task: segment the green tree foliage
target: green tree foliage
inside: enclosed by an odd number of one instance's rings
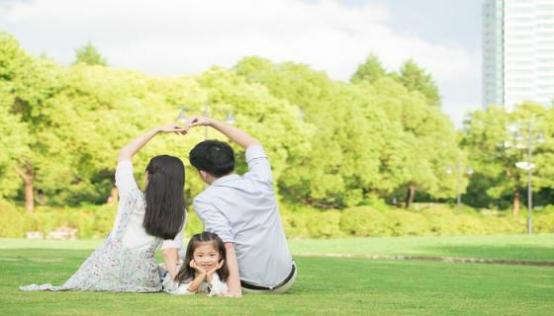
[[[28,133],[27,126],[21,122],[21,116],[13,112],[13,106],[16,102],[14,93],[16,82],[14,82],[18,69],[24,66],[26,61],[20,51],[17,41],[5,33],[0,33],[0,136],[0,175],[0,198],[14,197],[18,190],[22,184],[22,180],[17,172],[18,168],[22,163],[25,157],[29,156],[30,152],[30,139]]]
[[[512,112],[507,112],[503,107],[490,107],[484,111],[477,111],[471,114],[465,124],[465,131],[462,143],[468,153],[472,165],[476,172],[472,185],[475,187],[473,203],[479,204],[492,203],[498,204],[498,200],[507,200],[511,202],[514,214],[518,214],[521,201],[527,186],[527,172],[516,167],[515,163],[519,161],[526,161],[527,143],[527,136],[531,137],[533,145],[533,158],[532,162],[536,164],[533,174],[534,191],[538,191],[543,188],[552,187],[554,171],[551,164],[554,154],[554,148],[551,140],[554,133],[552,124],[552,109],[548,109],[536,104],[525,103],[520,105]],[[488,199],[476,194],[479,189],[486,193]],[[528,134],[528,127],[531,127],[531,134]]]
[[[425,96],[428,104],[439,107],[441,100],[438,88],[432,77],[424,69],[420,67],[412,60],[408,60],[402,66],[399,73],[396,77],[409,91],[417,91]]]
[[[63,84],[61,73],[56,65],[45,59],[35,59],[27,55],[19,46],[16,40],[3,32],[0,36],[0,46],[3,50],[0,52],[2,104],[3,111],[8,113],[14,119],[9,121],[17,125],[18,129],[22,131],[22,139],[11,146],[20,149],[13,151],[10,161],[17,163],[10,170],[18,173],[25,184],[24,194],[27,209],[32,212],[34,200],[33,196],[36,174],[45,170],[40,166],[49,161],[54,161],[48,152],[52,148],[53,130],[49,128],[51,115],[57,113],[53,108],[52,98],[60,89]],[[63,159],[63,155],[56,158]],[[48,173],[55,172],[49,169]],[[33,150],[25,150],[26,147]],[[8,153],[14,149],[8,149]]]
[[[533,189],[547,202],[554,189],[554,124],[554,109],[534,104],[522,104],[510,113],[496,107],[472,113],[459,135],[438,105],[440,101],[438,90],[430,75],[412,61],[406,62],[398,74],[387,73],[375,55],[370,55],[348,82],[333,81],[326,74],[299,63],[275,63],[259,57],[244,58],[232,69],[210,68],[198,76],[150,77],[138,72],[101,67],[86,56],[102,59],[92,45],[88,45],[97,55],[83,52],[84,59],[70,67],[62,67],[43,57],[33,57],[24,52],[13,37],[0,32],[0,198],[4,204],[23,203],[32,211],[34,201],[55,212],[53,207],[104,204],[111,194],[118,150],[132,138],[155,125],[172,122],[183,107],[188,116],[201,114],[207,109],[210,116],[223,120],[232,113],[237,126],[250,132],[262,141],[271,160],[277,195],[285,204],[312,211],[285,215],[285,226],[299,236],[316,236],[392,234],[457,233],[471,230],[472,225],[487,233],[487,219],[479,223],[471,218],[431,211],[416,215],[405,211],[392,212],[383,201],[404,200],[408,208],[413,201],[453,201],[457,193],[466,193],[464,200],[478,207],[501,207],[512,205],[515,211],[525,200],[526,172],[516,168],[515,163],[526,159],[524,150],[516,146],[526,140],[528,122],[532,122],[532,136],[543,135],[544,142],[536,142],[533,151]],[[224,139],[213,130],[194,129],[184,137],[173,135],[154,139],[134,160],[136,177],[140,184],[147,161],[156,154],[170,154],[183,158],[186,165],[186,197],[192,197],[205,188],[186,158],[191,147],[206,137]],[[93,214],[73,219],[87,236],[94,233],[93,224],[100,219],[109,229],[109,207],[101,207]],[[12,208],[13,224],[6,224],[4,228],[39,226],[40,214],[23,214]],[[475,171],[470,180],[457,172],[456,166],[471,166]],[[246,170],[242,149],[236,147],[239,173]],[[498,231],[519,231],[503,217]],[[387,224],[368,228],[364,215]],[[519,123],[519,133],[515,139],[508,127]],[[550,229],[550,215],[543,217],[543,231]],[[317,209],[329,210],[313,216]]]
[[[75,65],[81,63],[89,65],[93,65],[106,66],[108,65],[106,60],[100,53],[94,45],[90,41],[82,47],[75,50]]]
[[[366,59],[364,63],[359,66],[354,74],[351,79],[351,83],[359,83],[362,81],[367,81],[371,83],[387,75],[386,71],[382,65],[382,64],[376,55],[370,54]]]
[[[304,65],[289,63],[275,65],[266,60],[254,57],[244,59],[235,68],[238,73],[251,81],[265,85],[273,95],[298,106],[301,110],[302,119],[315,127],[309,141],[313,147],[310,154],[292,176],[282,179],[280,184],[286,195],[296,200],[323,207],[335,207],[360,203],[371,188],[379,183],[378,147],[382,142],[377,134],[370,133],[375,127],[366,123],[366,115],[373,115],[365,112],[362,106],[365,101],[357,98],[362,95],[355,87],[331,81],[324,73],[317,72]]]
[[[33,58],[22,51],[16,40],[4,34],[1,38],[0,66],[0,129],[3,133],[0,161],[2,196],[12,199],[35,201],[37,192],[41,195],[38,202],[49,205],[77,205],[83,203],[102,204],[109,198],[113,187],[113,175],[118,150],[133,137],[155,125],[174,121],[180,109],[186,108],[186,115],[202,114],[208,107],[210,116],[223,120],[230,113],[234,114],[237,126],[249,131],[262,141],[271,159],[277,191],[283,200],[323,208],[337,208],[373,204],[375,200],[407,195],[408,203],[413,200],[415,189],[432,199],[451,198],[455,195],[455,178],[445,172],[448,166],[466,158],[458,148],[456,135],[451,124],[438,107],[430,107],[424,95],[386,74],[376,56],[370,56],[353,77],[354,84],[331,80],[325,73],[316,71],[305,65],[288,62],[279,64],[257,57],[245,58],[231,70],[212,68],[195,77],[150,77],[137,72],[101,67],[85,60],[71,67],[61,67],[44,58]],[[154,140],[135,159],[136,178],[140,180],[148,159],[157,154],[172,154],[186,159],[189,149],[205,137],[203,129],[195,129],[185,137],[170,136]],[[187,162],[186,195],[192,197],[205,187]],[[238,172],[246,170],[241,152],[237,147]],[[207,138],[223,137],[216,132],[208,130]],[[95,55],[84,52],[96,49],[88,44],[81,56]],[[335,211],[331,213],[334,221],[338,223]]]
[[[341,207],[360,204],[372,194],[384,196],[402,187],[415,187],[438,196],[447,196],[453,193],[453,181],[443,181],[446,166],[453,163],[457,156],[464,156],[457,148],[456,136],[450,122],[437,108],[428,107],[425,100],[419,93],[411,92],[399,83],[387,77],[379,78],[373,85],[365,79],[355,86],[332,81],[323,73],[316,72],[303,65],[288,63],[275,65],[266,60],[253,57],[244,59],[235,68],[237,72],[251,81],[263,84],[276,96],[297,105],[303,111],[306,122],[316,125],[316,129],[310,141],[312,148],[311,154],[296,177],[284,179],[282,185],[301,201],[320,206]],[[431,146],[437,146],[437,150],[427,150]]]
[[[405,199],[407,208],[413,202],[415,190],[420,190],[431,194],[436,197],[445,197],[455,195],[456,179],[445,172],[448,166],[464,159],[464,155],[457,146],[457,137],[452,125],[446,116],[436,107],[428,107],[425,99],[418,92],[411,91],[391,78],[382,78],[373,85],[374,90],[379,92],[375,97],[376,106],[384,110],[389,120],[397,124],[396,131],[395,153],[394,164],[388,168],[390,173],[394,175],[398,189],[406,191]]]
[[[23,157],[29,156],[30,152],[30,140],[26,125],[21,122],[19,115],[11,113],[10,107],[13,103],[13,96],[9,93],[9,89],[8,85],[0,85],[0,100],[0,135],[3,135],[0,139],[0,166],[0,197],[9,198],[13,198],[22,184],[22,180],[17,171],[22,162]]]

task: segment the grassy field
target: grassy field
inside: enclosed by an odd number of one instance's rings
[[[404,255],[453,256],[541,261],[554,261],[554,235],[539,235],[535,236],[515,235],[510,236],[462,237],[414,237],[322,240],[294,240],[290,243],[299,266],[299,279],[289,294],[280,295],[246,295],[241,299],[210,298],[204,296],[176,297],[163,294],[50,292],[22,293],[17,288],[21,284],[50,282],[59,285],[68,278],[96,245],[99,241],[36,241],[9,239],[0,239],[0,269],[2,276],[0,283],[0,315],[167,315],[177,313],[187,315],[250,315],[269,314],[292,315],[526,315],[551,315],[554,310],[554,267],[507,265],[457,264],[421,261],[387,261],[365,259],[366,255]],[[324,257],[330,255],[351,255],[360,257]]]

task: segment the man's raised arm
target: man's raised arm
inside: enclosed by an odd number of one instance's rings
[[[192,127],[199,126],[209,126],[217,130],[226,136],[232,141],[238,144],[244,148],[247,148],[253,145],[259,145],[260,143],[258,140],[247,133],[231,125],[224,122],[218,121],[210,118],[197,116],[191,119],[190,123]]]

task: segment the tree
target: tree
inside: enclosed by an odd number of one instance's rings
[[[301,167],[311,148],[309,141],[313,126],[301,120],[299,116],[299,111],[297,107],[286,100],[280,99],[269,93],[268,89],[262,85],[250,82],[235,72],[216,68],[212,68],[199,77],[198,81],[206,93],[205,97],[210,107],[210,115],[223,120],[227,114],[232,112],[236,117],[236,124],[256,136],[263,144],[271,160],[273,175],[276,184],[295,175]],[[246,165],[240,154],[237,158],[239,162],[239,171],[246,171]],[[192,109],[197,113],[203,113],[203,103],[193,105]],[[222,137],[219,133],[211,134],[211,130],[208,137]]]
[[[242,59],[235,67],[236,72],[253,83],[264,85],[276,97],[297,106],[300,110],[298,119],[315,126],[308,140],[311,145],[311,151],[293,171],[289,176],[280,180],[280,192],[289,200],[315,205],[321,207],[335,207],[350,204],[349,199],[359,200],[363,196],[362,188],[368,186],[360,185],[353,190],[348,190],[353,184],[373,178],[367,174],[376,174],[370,170],[362,174],[355,171],[370,165],[377,172],[377,166],[373,157],[376,153],[369,153],[365,157],[358,150],[366,150],[367,146],[358,146],[367,140],[367,134],[360,130],[365,125],[360,111],[354,115],[355,108],[351,103],[353,95],[344,86],[334,83],[323,73],[314,71],[304,65],[292,63],[274,64],[267,60],[255,57]],[[345,122],[351,122],[346,126]]]
[[[24,160],[30,153],[30,140],[26,125],[20,121],[19,115],[11,113],[11,106],[13,103],[13,96],[9,93],[10,89],[8,83],[2,82],[0,93],[0,135],[3,135],[0,139],[0,148],[3,148],[0,152],[0,198],[13,198],[21,186],[22,179],[18,173],[18,168]],[[32,209],[31,204],[26,207]],[[31,203],[32,199],[27,202]]]
[[[4,113],[15,120],[9,120],[9,124],[15,127],[22,132],[20,141],[8,145],[7,152],[11,151],[16,155],[11,157],[10,168],[5,171],[8,175],[12,172],[17,172],[23,181],[24,187],[25,204],[27,211],[32,212],[34,204],[34,198],[35,174],[38,162],[42,160],[41,151],[49,145],[51,135],[48,129],[44,129],[41,123],[53,112],[48,101],[51,96],[57,93],[62,81],[59,76],[56,66],[46,59],[34,59],[25,53],[14,38],[4,33],[0,33],[0,82],[2,89],[2,106]],[[3,125],[3,129],[11,127]]]
[[[382,171],[398,162],[387,157],[396,156],[395,147],[398,141],[391,139],[397,129],[381,109],[373,103],[373,91],[363,89],[356,85],[351,85],[332,81],[323,73],[315,71],[304,65],[292,63],[274,64],[261,58],[245,58],[235,67],[236,71],[250,81],[264,84],[274,96],[284,99],[297,106],[303,111],[302,119],[316,127],[309,141],[313,149],[293,175],[282,179],[280,189],[288,199],[321,207],[343,207],[361,204],[372,195],[391,191],[397,186],[389,181],[389,175]]]
[[[45,58],[34,58],[23,52],[13,37],[0,37],[0,131],[4,135],[0,143],[7,148],[0,153],[0,195],[5,197],[25,199],[29,210],[33,208],[34,192],[43,192],[49,205],[77,205],[84,202],[104,203],[112,190],[116,156],[120,147],[138,134],[155,125],[174,121],[179,110],[185,105],[188,115],[204,113],[204,104],[209,104],[211,116],[223,120],[230,111],[236,116],[236,124],[260,138],[271,158],[277,192],[284,200],[326,208],[340,208],[371,203],[376,196],[386,199],[403,191],[408,207],[413,202],[416,192],[422,192],[434,199],[454,196],[455,178],[446,174],[447,166],[466,158],[457,146],[457,140],[452,125],[438,107],[430,107],[423,93],[409,89],[384,71],[375,56],[370,56],[353,77],[354,84],[331,80],[325,73],[316,71],[305,65],[289,62],[279,64],[257,57],[245,58],[232,69],[211,68],[199,76],[163,77],[150,77],[137,72],[100,67],[93,63],[80,62],[71,67],[62,67]],[[184,158],[195,143],[204,139],[203,131],[193,130],[184,142],[181,138],[168,138],[163,141],[154,141],[137,155],[135,162],[138,180],[149,158],[158,154],[171,154]],[[187,196],[193,196],[204,187],[198,176],[186,177]],[[244,171],[245,163],[239,153],[238,158],[238,172]],[[218,133],[208,132],[208,137],[222,137]],[[195,174],[188,166],[186,174]],[[19,171],[20,178],[13,177]]]
[[[26,125],[21,122],[21,117],[13,112],[13,107],[15,100],[13,79],[16,75],[16,69],[24,65],[26,61],[18,48],[17,41],[10,36],[4,33],[0,33],[0,135],[2,135],[0,139],[0,181],[0,198],[14,197],[22,183],[22,179],[17,172],[17,168],[30,152],[29,146],[30,142]]]
[[[76,55],[74,65],[82,63],[89,65],[95,65],[106,66],[108,65],[106,60],[99,52],[96,48],[90,41],[82,47],[75,50]]]
[[[362,81],[366,81],[372,83],[378,79],[387,75],[386,70],[385,70],[377,56],[371,53],[366,59],[363,64],[359,65],[354,75],[352,76],[350,81],[353,83],[359,83]]]
[[[400,69],[400,73],[395,77],[410,91],[417,91],[424,95],[429,105],[439,106],[441,102],[438,88],[431,76],[424,69],[420,67],[412,60],[407,60]]]
[[[403,188],[406,192],[405,197],[405,206],[409,207],[413,201],[417,189],[422,190],[436,197],[445,197],[455,195],[456,180],[446,174],[447,165],[453,165],[459,159],[464,159],[464,155],[459,149],[457,143],[457,137],[451,123],[438,107],[429,107],[422,95],[414,91],[410,91],[392,79],[385,77],[376,81],[373,86],[379,93],[375,95],[375,105],[384,110],[389,120],[398,124],[400,129],[396,134],[396,162],[393,173],[395,180],[399,188]],[[399,158],[401,163],[397,164]]]
[[[437,196],[455,196],[455,181],[450,179],[444,180],[447,165],[454,163],[461,153],[458,149],[456,135],[451,123],[437,107],[429,107],[424,97],[419,92],[411,92],[394,80],[385,76],[371,83],[367,80],[362,80],[353,85],[332,81],[323,73],[314,71],[304,65],[292,63],[274,64],[264,59],[252,57],[244,59],[235,67],[236,71],[250,81],[264,84],[273,95],[298,106],[303,112],[303,120],[317,126],[311,139],[312,151],[296,174],[283,180],[281,188],[285,195],[298,201],[322,207],[341,207],[361,204],[373,194],[385,197],[401,187],[409,187],[408,204],[412,202],[416,187]],[[437,150],[428,150],[436,146]]]
[[[527,184],[526,172],[516,168],[515,163],[526,159],[524,152],[519,146],[524,144],[527,136],[526,123],[530,119],[534,120],[533,127],[533,133],[539,133],[545,135],[547,142],[534,150],[533,162],[537,165],[533,172],[534,191],[538,191],[542,188],[552,187],[554,183],[552,179],[554,172],[551,162],[554,157],[554,149],[548,140],[553,134],[553,126],[551,126],[552,110],[548,110],[539,105],[527,103],[519,105],[514,112],[508,113],[504,108],[491,106],[486,110],[474,111],[465,123],[463,145],[469,153],[470,160],[477,176],[475,186],[479,185],[489,197],[498,200],[506,197],[510,198],[514,217],[519,215],[522,198],[522,192],[525,192]],[[509,128],[515,124],[520,124],[519,134],[515,140]]]

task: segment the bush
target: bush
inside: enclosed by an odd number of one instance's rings
[[[0,237],[23,237],[24,235],[25,218],[22,212],[18,210],[12,205],[4,201],[0,200]]]
[[[287,237],[292,238],[305,238],[309,237],[308,224],[309,214],[315,212],[286,212],[281,214],[282,223]]]
[[[456,221],[456,215],[449,209],[444,207],[430,206],[422,209],[421,214],[427,219],[428,223],[429,233],[433,235],[453,235],[458,233],[456,225],[452,224]]]
[[[362,205],[363,206],[367,205],[376,210],[383,212],[390,210],[392,207],[386,203],[383,199],[378,197],[378,196],[371,194],[367,196],[367,197]]]
[[[46,237],[50,231],[63,227],[77,228],[78,232],[78,237],[83,239],[96,238],[103,238],[107,236],[112,228],[117,210],[115,205],[84,205],[79,208],[69,208],[39,207],[35,208],[34,212],[29,213],[3,201],[0,205],[0,215],[2,219],[0,223],[0,237],[25,237],[26,232],[33,231],[41,231]]]
[[[89,210],[93,215],[93,223],[95,232],[92,236],[99,237],[103,237],[108,235],[112,230],[115,219],[117,212],[117,204],[106,204],[104,205],[94,205],[90,206]]]
[[[489,215],[482,215],[481,217],[482,221],[485,226],[486,233],[491,234],[521,233],[525,233],[526,229],[525,223],[518,219],[512,218],[511,215],[509,216]]]
[[[550,212],[549,213],[541,214],[537,216],[536,217],[534,224],[535,231],[538,233],[554,233],[554,213]]]
[[[309,237],[314,238],[327,238],[338,237],[341,235],[341,231],[339,225],[341,217],[341,213],[335,210],[331,210],[333,211],[314,212],[310,214],[307,220],[307,228],[309,233]]]
[[[439,205],[433,205],[429,204],[421,209],[422,214],[427,218],[432,235],[478,235],[493,234],[516,233],[523,233],[525,226],[519,219],[515,219],[502,213],[487,210],[477,213],[476,210],[465,207],[459,209],[455,209]]]
[[[77,229],[77,234],[80,239],[88,239],[96,237],[101,234],[101,228],[95,226],[95,220],[94,215],[89,212],[85,211],[70,211],[68,215],[68,221],[63,222],[63,226],[70,227]]]
[[[457,234],[466,235],[472,235],[470,234],[478,235],[482,235],[488,233],[486,225],[484,225],[484,221],[479,218],[479,217],[475,215],[462,214],[454,217],[455,219],[454,223]]]
[[[393,210],[386,213],[387,225],[387,235],[394,236],[417,235],[427,235],[431,233],[431,229],[427,220],[424,216],[419,213],[409,211],[401,210]]]
[[[387,224],[386,217],[380,212],[368,206],[364,206],[362,207],[358,207],[347,209],[343,212],[340,221],[340,230],[348,235],[359,236],[385,236]]]
[[[334,210],[322,210],[307,206],[281,203],[281,215],[283,227],[288,238],[332,238],[346,236],[358,236],[362,237],[375,236],[434,235],[473,235],[522,233],[526,232],[525,217],[513,218],[510,213],[494,211],[478,211],[468,208],[456,209],[443,204],[419,204],[411,210],[385,208],[382,204],[379,210],[369,206],[361,206],[346,209],[342,211]],[[112,229],[117,210],[117,205],[92,205],[86,204],[76,208],[37,207],[32,214],[6,201],[0,200],[0,237],[24,237],[27,231],[41,231],[46,237],[50,231],[63,227],[77,228],[80,239],[97,238],[105,238]],[[554,206],[548,206],[535,213],[534,224],[536,233],[554,233]],[[187,236],[203,231],[203,224],[194,212],[188,211],[185,232]]]

